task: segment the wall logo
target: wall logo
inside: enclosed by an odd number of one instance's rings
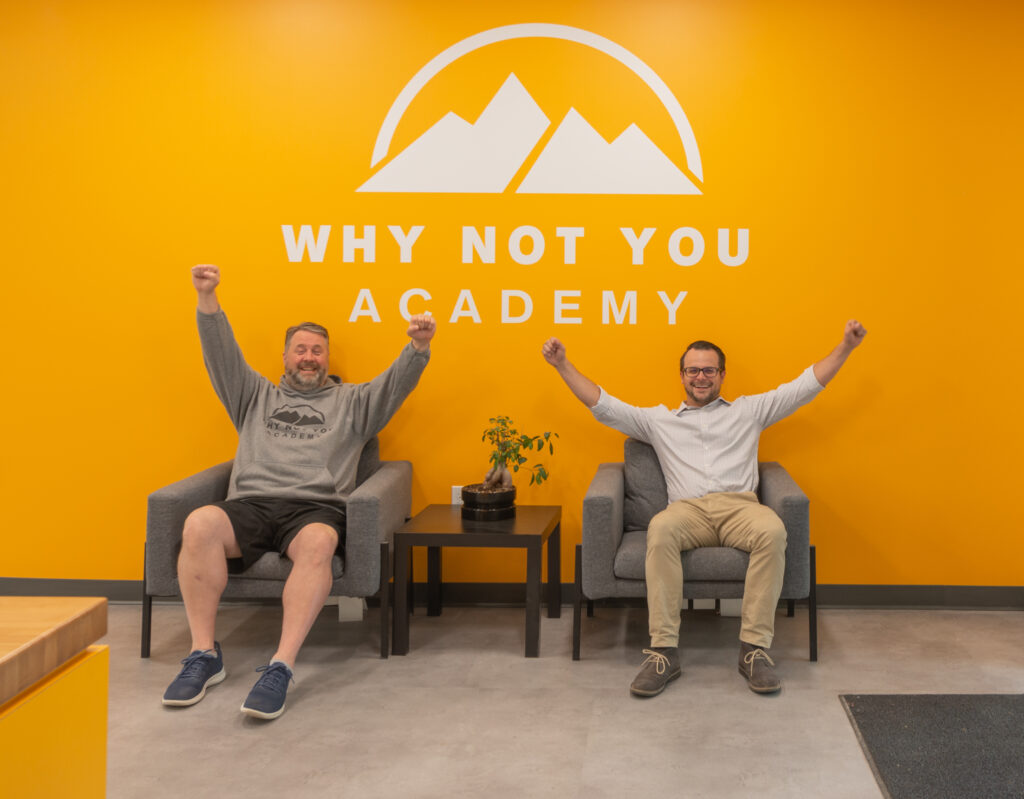
[[[401,91],[388,112],[378,134],[371,161],[372,168],[385,160],[400,119],[422,88],[443,69],[466,54],[497,42],[525,38],[554,38],[581,44],[598,50],[628,67],[651,89],[667,111],[679,135],[686,160],[683,170],[664,154],[636,124],[630,124],[613,142],[608,142],[572,107],[542,146],[538,146],[553,124],[515,74],[511,72],[475,122],[470,123],[450,111],[376,172],[356,191],[406,193],[430,192],[449,193],[588,194],[700,195],[703,172],[696,140],[683,109],[663,80],[636,55],[606,38],[576,27],[538,23],[504,26],[476,34],[453,45],[424,65]],[[511,181],[530,163],[523,179],[514,187]]]

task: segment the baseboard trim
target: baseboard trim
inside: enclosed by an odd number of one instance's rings
[[[0,577],[0,595],[13,596],[43,596],[66,597],[74,596],[89,597],[104,597],[113,602],[124,602],[133,601],[141,603],[143,594],[142,581],[122,580],[53,579],[20,578]]]
[[[961,586],[851,585],[843,584],[827,585],[818,584],[817,597],[819,607],[923,608],[974,609],[1024,609],[1024,586]]]
[[[818,607],[988,609],[1024,609],[1024,586],[931,586],[818,584],[817,589]],[[43,579],[0,577],[0,595],[15,596],[102,596],[113,602],[142,602],[142,582],[128,580]],[[523,606],[525,602],[525,585],[520,583],[446,583],[443,587],[443,602],[452,606]],[[643,600],[604,599],[598,602],[606,606],[643,606]],[[572,605],[574,597],[573,583],[562,583],[561,600],[564,606]],[[417,605],[426,605],[426,583],[415,583],[414,600]]]

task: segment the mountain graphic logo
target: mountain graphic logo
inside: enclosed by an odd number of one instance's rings
[[[326,422],[323,414],[312,407],[304,404],[296,406],[288,405],[282,406],[274,410],[270,416],[271,420],[298,427],[309,426],[322,426]]]
[[[475,122],[469,122],[449,111],[357,189],[362,192],[504,193],[527,163],[533,161],[514,191],[518,194],[613,194],[700,195],[703,172],[696,140],[682,107],[662,79],[636,56],[610,40],[579,28],[540,23],[506,26],[479,33],[452,46],[428,62],[403,89],[391,107],[376,139],[371,168],[384,160],[401,117],[420,90],[444,68],[463,55],[495,42],[534,37],[562,39],[595,48],[630,68],[655,93],[675,124],[686,158],[685,171],[664,154],[638,126],[631,124],[611,142],[606,141],[578,111],[571,107],[537,154],[536,150],[553,124],[514,73],[510,73]]]

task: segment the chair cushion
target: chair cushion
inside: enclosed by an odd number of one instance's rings
[[[646,537],[646,531],[625,531],[614,557],[613,572],[615,577],[621,579],[634,579],[641,580],[645,579]]]
[[[730,547],[704,547],[684,552],[682,560],[683,564],[684,584],[688,580],[708,582],[744,582],[749,560],[749,554]],[[645,580],[646,531],[625,532],[614,559],[613,570],[615,577],[620,579]]]
[[[231,576],[233,580],[276,580],[283,581],[287,579],[292,567],[292,563],[289,559],[274,552],[269,552],[262,555],[259,560],[243,572]],[[335,555],[332,560],[332,576],[335,581],[343,575],[344,565],[341,556]]]
[[[624,491],[623,526],[625,531],[646,531],[653,516],[666,508],[668,503],[666,483],[656,454],[651,446],[633,438],[627,438],[624,445]]]
[[[683,552],[683,563],[684,583],[687,577],[693,580],[712,582],[745,582],[750,554],[730,547],[706,547]]]

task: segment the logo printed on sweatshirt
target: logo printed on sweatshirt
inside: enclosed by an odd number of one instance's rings
[[[325,422],[324,414],[307,404],[294,406],[290,405],[284,405],[274,410],[270,415],[271,420],[298,427],[315,426],[323,426]]]
[[[273,410],[266,419],[266,427],[268,434],[276,438],[284,437],[300,440],[310,440],[319,438],[331,430],[326,424],[325,415],[308,404],[293,405],[287,404]]]

